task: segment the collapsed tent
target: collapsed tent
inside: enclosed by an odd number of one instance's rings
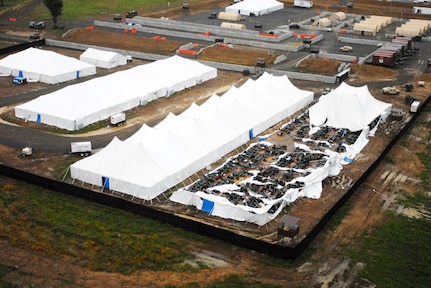
[[[114,68],[118,66],[126,65],[127,61],[125,56],[119,53],[115,52],[101,50],[92,48],[88,48],[85,52],[80,55],[80,60],[87,63],[95,65],[97,67],[108,69]]]
[[[233,87],[222,96],[213,95],[210,99],[200,106],[194,105],[178,116],[171,114],[153,128],[143,125],[139,131],[124,141],[115,138],[108,146],[97,153],[70,165],[71,178],[146,200],[151,200],[195,173],[213,163],[231,151],[242,145],[258,134],[301,109],[313,101],[314,93],[296,88],[286,76],[275,77],[265,72],[261,77],[256,80],[250,79],[239,88]]]
[[[262,226],[274,219],[286,205],[289,205],[301,197],[306,197],[316,199],[320,198],[322,191],[322,183],[326,178],[338,175],[342,169],[342,165],[351,163],[355,155],[361,151],[368,142],[369,128],[365,123],[370,124],[375,118],[384,117],[392,105],[378,101],[371,96],[365,86],[358,88],[342,84],[325,98],[308,110],[310,121],[315,124],[322,122],[322,125],[330,125],[327,121],[316,121],[327,117],[318,117],[326,112],[330,115],[344,115],[336,119],[336,127],[347,127],[360,129],[357,139],[351,144],[343,143],[344,151],[336,152],[326,148],[324,152],[318,150],[314,151],[307,146],[317,140],[304,137],[301,144],[295,143],[295,150],[291,153],[283,151],[276,145],[265,141],[252,144],[246,152],[232,157],[223,164],[190,185],[176,191],[171,195],[170,200],[186,205],[191,205],[214,216],[253,223]],[[317,158],[313,156],[307,159],[319,159],[318,163],[324,161],[324,165],[318,165],[313,168],[302,168],[296,165],[291,167],[282,165],[284,159],[291,161],[298,153],[304,155],[321,155]],[[261,162],[257,160],[258,156],[253,156],[253,148],[259,146],[255,151],[269,150],[269,159],[275,159],[267,166],[260,167]],[[289,181],[277,179],[277,175],[287,175],[283,173],[291,174]],[[248,159],[246,155],[251,155],[251,161],[258,163],[254,166],[246,164]],[[249,167],[242,173],[236,169],[241,166]],[[357,122],[353,121],[357,126],[352,125],[351,118],[360,118]],[[299,119],[304,118],[298,117],[298,123],[307,124]],[[339,101],[339,97],[344,97],[343,101]],[[213,179],[223,178],[218,182]],[[370,110],[364,114],[363,109]],[[330,142],[326,143],[327,147],[331,146]],[[243,176],[235,178],[234,174]],[[321,146],[320,140],[316,146]],[[281,155],[275,158],[271,155]],[[273,171],[268,176],[267,171]],[[300,175],[293,178],[293,174]]]
[[[28,82],[41,82],[51,84],[56,84],[96,74],[96,67],[92,65],[71,57],[65,56],[55,52],[34,48],[29,48],[27,49],[8,56],[0,60],[0,75],[6,75],[26,77]]]
[[[262,15],[269,14],[276,11],[284,9],[284,3],[274,0],[245,0],[240,2],[236,3],[225,8],[225,12],[233,13],[250,16],[258,16]]]
[[[320,97],[318,102],[309,108],[310,125],[315,126],[328,126],[336,128],[346,128],[352,131],[358,131],[366,129],[370,123],[380,116],[384,119],[390,114],[391,104],[386,103],[374,98],[368,90],[368,86],[354,87],[342,82],[339,87],[327,94]]]
[[[24,104],[15,107],[15,116],[27,120],[54,126],[72,131],[81,129],[90,124],[106,119],[115,114],[147,103],[161,97],[169,96],[177,92],[196,85],[213,78],[217,77],[217,70],[193,60],[183,58],[179,56],[174,56],[169,58],[138,66],[133,68],[90,80],[82,83],[71,85],[49,94],[44,95]]]

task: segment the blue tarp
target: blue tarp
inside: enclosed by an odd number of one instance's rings
[[[214,202],[204,199],[203,202],[201,210],[205,212],[210,213],[213,211],[214,207]]]

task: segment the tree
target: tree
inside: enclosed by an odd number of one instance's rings
[[[0,6],[6,6],[4,4],[4,0],[0,0]]]
[[[62,0],[43,0],[44,5],[48,8],[52,16],[52,17],[54,24],[54,28],[57,28],[57,18],[62,14],[63,2]]]

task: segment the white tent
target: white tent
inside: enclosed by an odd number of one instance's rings
[[[236,3],[225,8],[225,12],[241,14],[242,15],[253,15],[258,16],[272,13],[272,12],[280,10],[284,8],[284,3],[274,0],[245,0],[240,2]]]
[[[309,109],[310,123],[313,126],[328,126],[336,128],[346,128],[354,132],[366,129],[369,124],[379,117],[386,119],[390,112],[391,104],[383,102],[373,97],[370,93],[366,85],[359,87],[350,86],[344,82],[335,89],[329,93],[320,97],[319,101]]]
[[[87,63],[95,65],[97,67],[108,69],[128,64],[125,56],[119,53],[110,51],[106,51],[92,48],[88,48],[87,50],[80,55],[80,60]]]
[[[90,80],[82,83],[71,85],[49,94],[44,95],[24,104],[15,107],[15,113],[16,117],[65,129],[72,131],[81,129],[88,125],[107,118],[115,114],[147,103],[161,97],[169,96],[177,92],[201,83],[217,76],[217,69],[202,64],[196,61],[176,56],[139,66],[133,68]]]
[[[74,58],[62,55],[58,53],[35,48],[29,48],[27,49],[8,56],[0,60],[0,75],[4,75],[21,76],[26,77],[28,82],[42,82],[50,84],[55,84],[68,81],[79,78],[96,74],[96,68],[94,65],[86,63]]]
[[[249,141],[251,137],[267,129],[307,105],[313,101],[314,93],[310,91],[301,90],[293,86],[286,76],[277,77],[264,73],[257,81],[250,80],[239,88],[233,88],[222,96],[215,96],[200,106],[194,105],[178,116],[171,114],[153,128],[144,125],[138,132],[124,141],[115,139],[105,148],[101,152],[72,164],[70,168],[72,178],[88,183],[123,193],[146,200],[151,200],[196,172],[206,167],[231,151]],[[135,151],[137,156],[133,158]]]

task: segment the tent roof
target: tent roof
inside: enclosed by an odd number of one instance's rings
[[[55,52],[34,48],[28,48],[28,49],[15,53],[6,57],[0,61],[0,66],[12,68],[11,69],[29,72],[33,72],[44,75],[53,76],[64,74],[96,66],[86,63],[72,57],[65,56]]]
[[[81,54],[80,57],[84,57],[101,60],[104,61],[109,61],[115,58],[116,57],[125,57],[125,56],[120,54],[120,53],[109,51],[91,48],[89,48]]]
[[[227,7],[225,8],[226,12],[231,12],[238,13],[239,10],[241,15],[247,15],[251,12],[258,16],[258,15],[267,14],[274,11],[278,10],[283,9],[284,5],[283,3],[275,0],[244,0]]]
[[[183,81],[194,79],[194,85],[200,76],[214,71],[216,75],[216,69],[202,64],[196,61],[183,58],[179,56],[173,56],[166,59],[157,61],[147,64],[137,66],[133,68],[96,78],[80,83],[68,86],[64,88],[42,96],[16,107],[23,110],[36,111],[40,114],[48,115],[71,121],[83,118],[104,110],[121,105],[120,110],[114,112],[116,113],[130,109],[139,105],[141,99],[143,103],[150,102],[147,98],[152,97],[156,98],[155,93],[161,89],[170,89],[175,90],[174,85],[180,85],[183,89],[185,85]]]
[[[362,130],[376,118],[388,112],[392,105],[376,99],[370,93],[366,85],[359,87],[350,86],[344,82],[341,85],[331,92],[321,97],[317,103],[309,108],[310,125],[320,126],[324,125],[336,128],[346,128],[354,132]]]

